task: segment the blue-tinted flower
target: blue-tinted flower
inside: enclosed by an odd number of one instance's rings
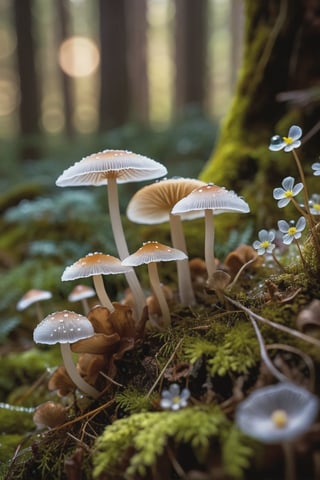
[[[162,397],[160,401],[160,406],[164,409],[178,410],[183,407],[187,406],[190,395],[190,391],[185,387],[180,393],[180,388],[178,384],[174,383],[170,385],[169,390],[163,390],[161,395]]]
[[[302,129],[298,126],[294,125],[290,127],[289,132],[287,137],[283,137],[276,135],[272,137],[270,142],[269,149],[272,151],[278,151],[284,149],[285,152],[289,152],[296,148],[300,147],[301,143],[300,139],[302,135]]]
[[[283,243],[287,245],[291,244],[294,239],[296,240],[300,238],[302,234],[301,232],[303,231],[306,225],[306,219],[302,216],[301,216],[296,223],[296,225],[294,221],[292,221],[289,223],[284,220],[279,220],[278,223],[278,227],[281,233],[283,233],[283,237],[282,239]]]
[[[318,194],[314,194],[311,197],[310,201],[309,199],[309,209],[311,214],[314,215],[320,215],[320,195]]]
[[[275,238],[275,232],[271,230],[269,231],[263,229],[259,231],[258,236],[259,240],[254,241],[253,244],[253,248],[257,251],[258,255],[263,255],[266,253],[271,254],[274,248],[275,248],[275,243],[274,245],[273,241]]]
[[[319,162],[315,162],[317,163],[312,164],[311,168],[315,171],[312,173],[316,176],[320,176],[320,164]]]
[[[303,184],[301,182],[294,185],[295,179],[289,176],[283,179],[282,184],[282,188],[275,188],[273,191],[273,195],[274,199],[278,200],[278,207],[281,208],[285,207],[290,202],[292,198],[299,194],[303,188]]]
[[[264,443],[270,444],[291,441],[308,430],[317,416],[319,405],[317,397],[305,389],[289,383],[279,383],[279,384],[261,388],[252,393],[247,399],[240,403],[237,409],[235,419],[238,426],[244,433]]]

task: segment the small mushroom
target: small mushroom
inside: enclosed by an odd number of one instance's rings
[[[61,278],[62,281],[68,281],[82,278],[93,277],[93,282],[99,299],[102,305],[109,309],[110,313],[114,311],[114,308],[105,288],[102,275],[116,274],[125,273],[132,269],[122,265],[120,259],[109,255],[96,252],[95,253],[91,253],[80,259],[70,266],[66,267]]]
[[[72,360],[72,353],[69,345],[80,340],[93,336],[95,332],[91,323],[87,317],[65,309],[64,311],[56,312],[49,315],[40,322],[35,329],[33,334],[33,338],[36,343],[51,345],[59,343],[64,364],[67,372],[71,379],[78,388],[88,395],[95,398],[99,395],[99,391],[87,383],[79,374]]]
[[[247,203],[232,191],[229,191],[222,187],[210,183],[198,188],[182,199],[174,206],[171,213],[174,215],[180,215],[195,211],[199,211],[203,212],[205,219],[205,260],[209,281],[216,268],[214,257],[214,215],[229,212],[248,213],[250,210]]]
[[[134,253],[122,261],[122,264],[126,266],[138,266],[144,264],[148,265],[149,280],[153,291],[158,300],[162,314],[164,327],[170,325],[170,311],[161,286],[157,267],[157,263],[161,261],[177,261],[186,259],[187,255],[183,251],[167,246],[155,241],[151,241],[145,243]]]
[[[75,302],[80,301],[83,307],[84,313],[86,316],[90,310],[87,299],[95,296],[96,295],[96,291],[90,287],[83,285],[80,284],[75,286],[73,290],[70,293],[68,297],[69,302]]]
[[[130,201],[127,208],[127,215],[130,220],[136,223],[143,224],[158,224],[166,222],[170,223],[171,238],[173,247],[183,251],[187,254],[187,249],[181,220],[193,219],[198,216],[197,212],[187,213],[181,216],[171,215],[171,210],[177,202],[189,194],[195,189],[207,184],[202,181],[195,179],[177,177],[176,178],[160,180],[137,191]],[[179,295],[181,303],[191,305],[195,303],[188,260],[185,260],[177,262]]]
[[[30,305],[35,304],[36,308],[36,313],[39,322],[43,317],[43,315],[40,303],[41,301],[46,300],[52,298],[51,292],[44,290],[35,289],[31,289],[23,295],[23,296],[17,303],[16,307],[18,311],[22,311],[29,307]]]
[[[38,429],[45,428],[45,427],[52,428],[56,427],[65,423],[67,417],[67,413],[66,408],[62,405],[58,403],[52,401],[48,401],[43,403],[37,407],[35,411],[33,416],[33,420],[35,424]]]
[[[167,170],[165,166],[147,157],[127,151],[121,150],[106,150],[101,152],[90,155],[77,162],[62,173],[56,181],[56,185],[61,187],[74,186],[95,185],[93,186],[108,185],[107,189],[110,219],[115,243],[121,260],[128,256],[129,254],[121,220],[118,194],[117,183],[135,182],[149,180],[161,177],[167,174]],[[141,317],[143,308],[145,304],[145,299],[143,291],[134,270],[126,272],[126,277],[135,299],[137,309],[138,321]]]

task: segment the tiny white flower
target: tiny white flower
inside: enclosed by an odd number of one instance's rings
[[[310,201],[309,199],[309,205],[310,213],[313,215],[320,215],[320,195],[318,194],[314,194],[311,197]]]
[[[317,163],[312,164],[311,168],[315,171],[312,173],[316,176],[320,176],[320,164],[319,162],[315,162]]]
[[[278,200],[278,208],[282,208],[289,204],[292,198],[299,194],[303,188],[303,184],[301,182],[294,185],[295,179],[289,176],[283,179],[282,184],[282,188],[275,188],[273,191],[273,195],[274,199]]]
[[[306,220],[302,215],[298,220],[295,225],[294,220],[289,223],[284,220],[279,220],[278,223],[278,227],[281,233],[283,233],[283,237],[282,239],[283,243],[287,245],[291,244],[294,239],[296,240],[300,238],[302,234],[301,233],[304,229],[306,225]]]
[[[274,151],[278,151],[284,149],[285,152],[289,152],[296,148],[300,147],[301,143],[300,139],[302,135],[302,129],[298,126],[294,125],[290,127],[289,132],[287,137],[282,137],[278,135],[273,136],[270,141],[269,150]]]
[[[169,390],[163,390],[161,395],[162,397],[160,401],[160,406],[164,409],[170,409],[176,411],[183,407],[187,406],[190,395],[190,391],[185,387],[180,393],[180,386],[176,383],[170,384]]]
[[[253,244],[253,248],[258,251],[257,252],[258,255],[263,255],[266,253],[271,254],[274,248],[275,248],[275,243],[274,245],[273,241],[275,238],[275,232],[271,230],[269,231],[263,229],[259,231],[258,236],[259,240],[254,241]]]
[[[247,399],[240,403],[237,409],[235,419],[238,426],[244,433],[264,443],[279,443],[293,440],[308,430],[317,416],[319,405],[317,397],[305,389],[286,382],[261,388],[252,393]]]

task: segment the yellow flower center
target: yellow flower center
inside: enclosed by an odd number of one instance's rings
[[[320,204],[318,204],[314,203],[312,206],[315,210],[319,210],[320,212]]]
[[[172,399],[172,403],[175,404],[179,404],[181,399],[180,400],[180,396],[176,395],[178,396],[174,396]]]
[[[287,198],[292,198],[293,196],[293,192],[292,190],[288,190],[284,192],[284,196]]]
[[[297,232],[297,231],[296,227],[291,227],[289,228],[287,233],[291,236],[294,236]]]
[[[288,145],[292,144],[294,140],[293,139],[292,137],[283,137],[283,141]]]
[[[261,242],[261,247],[263,248],[267,248],[270,244],[268,240],[264,240],[266,241]]]
[[[273,412],[271,416],[271,419],[274,425],[278,428],[283,428],[287,425],[288,421],[288,417],[287,413],[283,410],[282,409],[278,409]]]

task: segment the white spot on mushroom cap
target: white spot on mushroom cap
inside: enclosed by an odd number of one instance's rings
[[[65,311],[56,312],[49,315],[38,324],[33,333],[33,338],[36,343],[48,344],[65,343],[73,343],[79,340],[91,337],[95,333],[92,325],[88,318],[72,311],[64,310]]]

